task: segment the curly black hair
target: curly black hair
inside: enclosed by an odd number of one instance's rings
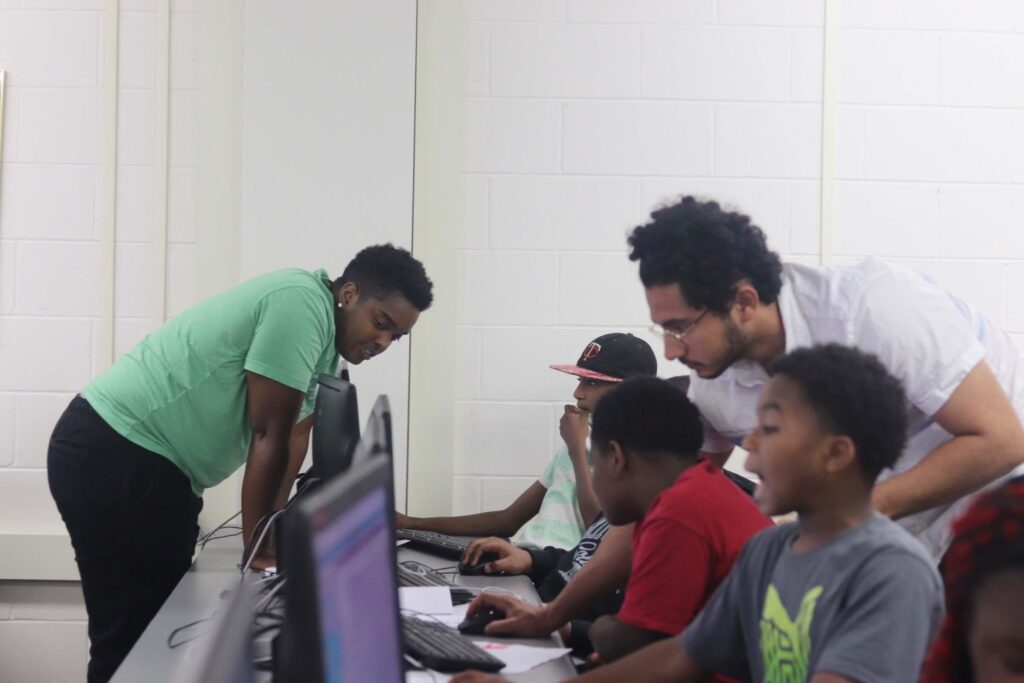
[[[924,667],[921,682],[926,683],[968,683],[975,680],[968,645],[969,624],[975,595],[984,582],[1002,569],[1024,570],[1024,477],[1016,477],[980,495],[952,525],[953,539],[940,564],[945,590],[946,612],[938,634],[932,645]]]
[[[797,384],[807,402],[819,417],[824,428],[834,433],[848,436],[855,444],[857,461],[869,485],[873,484],[882,470],[893,465],[902,452],[906,442],[907,412],[905,395],[901,384],[874,355],[840,344],[827,344],[797,349],[775,360],[769,367],[770,374],[786,376]]]
[[[781,287],[782,266],[778,255],[768,249],[763,231],[751,223],[749,216],[723,210],[717,202],[699,200],[691,196],[686,196],[676,203],[651,212],[651,222],[635,228],[629,238],[631,260],[640,261],[640,277],[645,287],[678,283],[688,304],[694,308],[726,313],[731,305],[739,280],[748,279],[764,303],[771,303],[776,300]]]
[[[606,450],[611,441],[616,441],[624,449],[650,458],[666,453],[682,458],[695,456],[703,444],[703,428],[696,406],[675,386],[664,380],[649,376],[632,378],[624,381],[606,393],[598,402],[593,412],[591,442],[602,450]]]
[[[363,248],[348,264],[340,277],[333,283],[336,288],[348,282],[354,282],[359,288],[360,292],[369,297],[382,298],[398,293],[406,299],[418,310],[422,312],[429,308],[433,300],[433,284],[427,275],[422,263],[416,259],[406,250],[388,243]]]

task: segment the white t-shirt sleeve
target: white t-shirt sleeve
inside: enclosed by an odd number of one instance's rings
[[[734,443],[725,437],[707,420],[701,412],[700,418],[703,428],[703,443],[700,451],[707,453],[723,453],[730,452],[734,447]],[[688,399],[700,409],[702,403],[713,400],[704,395],[704,386],[700,381],[691,380],[687,393]]]
[[[733,442],[722,436],[708,421],[701,417],[701,421],[703,426],[703,443],[701,449],[702,452],[717,454],[729,452],[733,450],[734,446]]]
[[[914,272],[891,271],[880,276],[868,286],[851,320],[851,342],[860,349],[875,354],[902,383],[909,401],[923,413],[933,415],[944,405],[966,376],[985,357],[985,349],[976,337],[968,312],[962,311],[950,296]]]

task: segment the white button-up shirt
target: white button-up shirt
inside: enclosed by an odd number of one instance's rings
[[[895,377],[901,380],[910,405],[908,443],[893,469],[881,473],[880,481],[911,468],[952,436],[931,418],[943,406],[968,373],[982,360],[986,360],[1019,414],[1024,416],[1024,364],[1014,342],[982,315],[917,272],[888,265],[876,259],[868,259],[854,266],[823,268],[784,264],[778,304],[785,333],[786,352],[799,347],[835,342],[875,354]],[[713,453],[727,452],[756,427],[756,400],[770,377],[759,363],[741,359],[712,381],[692,376],[689,393],[704,418],[706,434],[704,450]],[[922,541],[937,558],[948,547],[950,522],[967,505],[967,498],[955,503],[906,517],[899,522]]]

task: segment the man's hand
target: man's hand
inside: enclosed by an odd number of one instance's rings
[[[494,537],[473,540],[467,547],[460,560],[460,565],[473,565],[478,563],[485,554],[490,553],[495,554],[498,558],[489,562],[484,567],[484,574],[495,574],[501,572],[512,574],[526,574],[532,567],[532,558],[529,552],[505,540]]]
[[[588,415],[573,405],[565,405],[563,415],[560,420],[559,428],[560,434],[568,449],[571,456],[578,457],[586,453],[586,440],[589,434],[589,428]]]
[[[483,592],[471,603],[467,611],[467,618],[487,609],[495,609],[504,612],[506,618],[492,622],[485,627],[485,635],[502,635],[522,637],[547,637],[561,624],[551,624],[546,606],[527,603],[515,597],[491,592]]]

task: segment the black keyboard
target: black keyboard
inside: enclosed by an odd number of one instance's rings
[[[398,565],[397,572],[398,585],[401,587],[424,587],[439,586],[450,587],[450,583],[436,573],[422,573],[414,571],[402,565]]]
[[[432,552],[448,557],[458,559],[475,537],[453,536],[433,532],[398,529],[396,535],[398,539],[406,540]]]
[[[421,572],[410,569],[400,563],[397,568],[397,578],[399,587],[447,587],[450,592],[453,606],[469,603],[475,598],[477,593],[469,589],[452,585],[442,576],[433,571]]]
[[[501,670],[506,665],[502,661],[475,645],[455,630],[437,623],[410,617],[401,617],[404,651],[428,668],[443,672],[454,672],[473,669],[491,673]]]

